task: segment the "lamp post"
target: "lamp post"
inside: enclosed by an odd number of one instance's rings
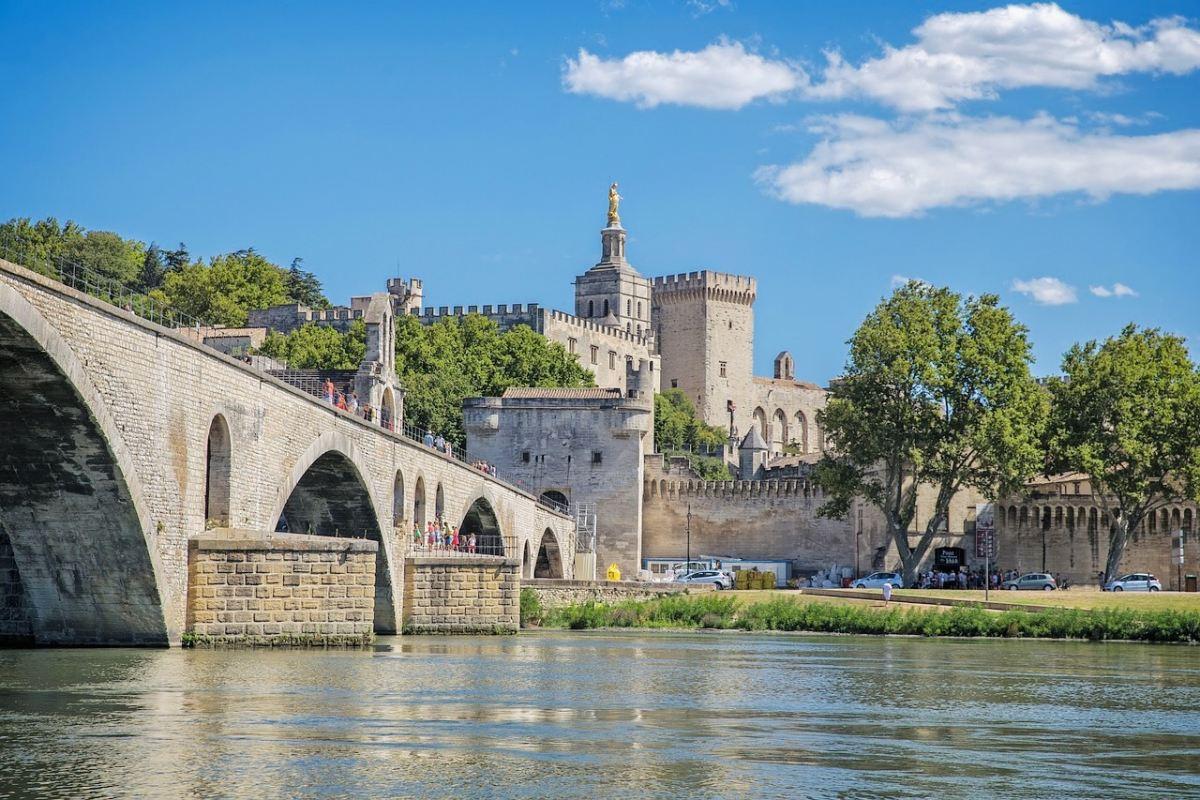
[[[690,533],[691,511],[690,502],[687,508],[686,539],[686,550],[685,573],[690,574],[691,570],[690,559]]]

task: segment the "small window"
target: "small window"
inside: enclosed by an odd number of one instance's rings
[[[652,373],[654,370],[654,362],[650,360],[649,365],[649,369]]]
[[[638,319],[642,319],[642,303],[639,301],[637,305],[637,317]]]
[[[678,380],[676,379],[671,379],[671,388],[674,388],[672,389],[678,388]]]
[[[604,316],[607,317],[610,312],[610,307],[609,300],[605,299],[604,302]]]
[[[523,463],[529,463],[531,459],[531,455],[529,451],[523,451],[521,457]]]
[[[594,345],[590,347],[590,358],[591,364],[596,365],[598,362],[598,347]]]
[[[568,350],[570,354],[575,354],[577,351],[577,339],[573,338],[568,338]]]
[[[588,300],[587,315],[589,318],[594,316],[594,301]]]
[[[615,351],[609,351],[609,369],[616,369],[616,355],[617,355]]]
[[[731,330],[732,330],[733,326],[731,319],[728,323],[728,329]]]
[[[592,453],[591,462],[594,466],[602,463],[602,451],[593,451]]]
[[[723,361],[719,361],[719,373],[720,377],[727,377],[727,362]]]
[[[632,301],[629,299],[627,299],[626,308],[626,316],[630,316],[631,314]]]

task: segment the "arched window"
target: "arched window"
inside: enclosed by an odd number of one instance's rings
[[[219,414],[212,419],[207,439],[205,487],[205,526],[226,527],[230,524],[231,440],[228,424],[223,416]]]
[[[393,526],[398,528],[404,527],[406,522],[406,512],[404,485],[404,480],[402,472],[398,470],[395,475],[393,489]]]
[[[609,300],[605,299],[604,302],[604,316],[607,317],[610,312],[610,307]]]
[[[777,410],[772,417],[772,438],[769,440],[771,445],[771,452],[774,454],[782,453],[788,441],[788,425],[786,416],[782,408]]]
[[[594,301],[588,300],[587,315],[590,318],[594,316]]]
[[[793,440],[799,445],[801,453],[808,453],[809,449],[808,426],[806,417],[803,411],[797,411],[794,418],[795,428],[792,434]]]
[[[637,318],[642,320],[642,304],[640,300],[637,304]]]
[[[627,299],[626,306],[626,316],[630,316],[632,312],[632,301],[629,299]]]
[[[420,526],[424,527],[426,523],[426,492],[423,477],[418,477],[415,484],[413,503],[413,521]]]
[[[441,522],[444,518],[444,503],[445,505],[444,493],[442,485],[439,483],[437,486],[435,496],[435,519]]]

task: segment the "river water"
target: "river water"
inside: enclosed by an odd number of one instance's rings
[[[919,797],[1200,797],[1200,649],[1179,646],[854,637],[572,633],[538,633],[514,637],[384,638],[370,651],[44,650],[0,651],[0,797],[434,797],[438,798]]]

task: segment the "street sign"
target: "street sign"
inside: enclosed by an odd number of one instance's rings
[[[986,504],[979,507],[976,521],[975,540],[976,558],[994,560],[996,556],[997,545],[995,532],[993,504]]]

